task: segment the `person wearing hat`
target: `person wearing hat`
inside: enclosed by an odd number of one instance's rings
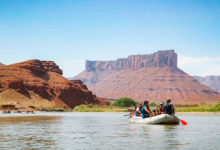
[[[165,112],[165,113],[170,115],[175,114],[175,112],[173,104],[171,103],[171,99],[167,99],[166,103],[163,108]]]

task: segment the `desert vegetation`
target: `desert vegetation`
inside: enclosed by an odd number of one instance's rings
[[[136,105],[137,103],[134,99],[126,97],[124,97],[117,100],[117,101],[113,103],[114,106],[123,107],[131,107]]]
[[[220,102],[219,102],[215,104],[202,104],[195,106],[184,106],[176,107],[176,112],[220,112]]]
[[[129,98],[122,98],[116,101],[112,101],[111,100],[110,105],[94,105],[90,104],[88,105],[84,105],[76,106],[73,110],[73,111],[78,112],[128,112],[129,107],[130,108],[134,108],[135,104],[137,104],[138,103],[134,100]],[[190,105],[179,105],[175,106],[176,113],[177,112],[220,112],[220,102],[219,102],[215,104],[206,104]],[[151,109],[155,109],[158,104],[153,102],[149,104]]]
[[[121,107],[110,105],[94,105],[90,104],[88,105],[84,105],[76,106],[73,110],[73,111],[78,112],[128,112],[128,108],[126,107]]]

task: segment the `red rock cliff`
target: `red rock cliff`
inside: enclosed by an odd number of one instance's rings
[[[6,66],[0,66],[0,104],[5,103],[12,102],[19,103],[23,105],[32,105],[38,107],[43,107],[41,106],[50,107],[59,107],[72,108],[77,105],[84,104],[90,104],[88,103],[96,104],[100,103],[97,97],[90,91],[87,88],[82,82],[78,81],[70,81],[65,78],[61,76],[63,71],[52,61],[48,61],[30,60],[25,62],[14,64]]]
[[[209,103],[214,103],[220,100],[220,94],[204,85],[201,84],[196,80],[192,77],[181,70],[177,66],[177,54],[172,50],[168,50],[164,51],[159,51],[155,53],[147,55],[134,55],[124,59],[119,59],[116,61],[86,61],[86,70],[81,73],[73,79],[80,79],[98,96],[110,99],[117,99],[121,97],[130,97],[135,99],[138,101],[142,101],[147,100],[157,102],[163,101],[167,98],[172,98],[175,103],[183,104],[202,103],[200,102]]]

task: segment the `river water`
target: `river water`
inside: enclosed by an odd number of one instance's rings
[[[128,118],[122,113],[74,113],[76,112],[68,113],[45,113],[39,112],[36,114],[31,115],[15,114],[0,114],[0,150],[17,149],[15,150],[24,149],[45,149],[58,150],[65,149],[69,150],[80,149],[88,149],[103,150],[110,149],[125,150],[123,149],[141,150],[145,149],[166,150],[170,149],[177,150],[196,149],[203,150],[216,150],[220,149],[220,115],[184,115],[178,117],[188,122],[188,126],[176,125],[148,125],[132,124],[128,123]]]

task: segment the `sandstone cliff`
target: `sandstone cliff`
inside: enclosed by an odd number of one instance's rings
[[[23,106],[48,107],[53,107],[72,108],[77,105],[90,103],[95,104],[99,104],[100,102],[96,96],[90,91],[88,89],[82,82],[78,81],[70,81],[63,77],[62,76],[62,70],[52,61],[48,61],[30,60],[25,62],[4,66],[0,66],[0,104],[5,104],[18,103]]]
[[[155,53],[148,55],[132,55],[127,58],[122,58],[118,59],[115,61],[91,61],[87,60],[86,63],[86,71],[104,71],[106,70],[117,71],[129,69],[134,70],[138,70],[142,68],[151,67],[163,67],[167,66],[172,67],[177,67],[177,54],[173,51],[175,50],[168,50],[166,51],[159,51],[156,53]]]
[[[199,103],[203,102],[208,103],[216,102],[220,100],[220,95],[206,86],[201,84],[196,80],[181,70],[177,66],[177,54],[172,50],[168,50],[164,51],[159,51],[155,53],[148,55],[138,55],[130,56],[124,59],[119,59],[115,61],[86,61],[86,70],[81,73],[73,79],[80,79],[98,96],[111,99],[116,99],[122,97],[131,97],[139,101],[149,100],[152,101],[159,102],[168,98],[172,98],[175,103],[183,104],[188,103],[189,104]]]
[[[194,76],[195,80],[196,79],[201,83],[205,85],[218,92],[219,94],[220,92],[220,76],[205,76],[207,77]]]

